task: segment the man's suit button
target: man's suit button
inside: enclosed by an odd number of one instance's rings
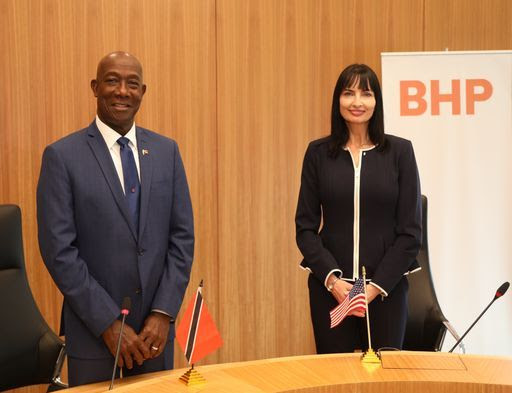
[[[138,249],[138,254],[139,256],[143,256],[144,255],[144,251],[140,249],[139,251]]]
[[[137,288],[135,291],[136,294],[141,294],[142,292],[141,288]]]

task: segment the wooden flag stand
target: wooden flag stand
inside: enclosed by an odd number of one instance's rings
[[[206,383],[206,381],[204,377],[195,369],[194,370],[194,365],[192,364],[191,368],[182,375],[179,379],[181,381],[187,386],[193,386],[200,385]]]
[[[362,357],[362,363],[365,364],[376,365],[380,365],[381,361],[380,357],[376,354],[372,348],[370,331],[369,314],[369,310],[367,297],[366,284],[366,273],[364,265],[362,268],[364,288],[365,295],[366,309],[366,317],[367,323],[368,339],[369,347]]]

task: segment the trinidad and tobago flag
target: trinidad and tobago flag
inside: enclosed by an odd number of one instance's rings
[[[193,364],[223,345],[222,339],[208,310],[202,296],[203,281],[201,281],[196,293],[195,297],[190,300],[182,319],[176,331],[176,337],[179,344],[184,352],[189,364]]]

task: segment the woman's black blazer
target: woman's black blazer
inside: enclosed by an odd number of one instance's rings
[[[351,281],[362,275],[361,267],[365,266],[368,278],[386,294],[390,292],[403,275],[419,269],[416,259],[421,243],[421,195],[418,171],[411,141],[391,135],[386,135],[386,148],[381,151],[375,147],[361,151],[359,170],[354,166],[349,150],[344,150],[335,158],[328,157],[329,137],[310,142],[304,158],[296,217],[296,238],[298,246],[304,258],[301,264],[323,283],[331,272],[341,272],[342,278]]]

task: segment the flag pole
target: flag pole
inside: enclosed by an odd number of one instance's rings
[[[362,266],[363,282],[364,292],[365,296],[366,314],[367,327],[368,343],[368,350],[364,354],[362,358],[362,363],[377,364],[382,363],[379,357],[372,348],[371,339],[369,316],[368,298],[367,294],[366,275],[366,270],[364,266]]]
[[[372,347],[371,338],[370,326],[369,319],[369,314],[368,299],[367,294],[366,275],[366,271],[364,266],[363,265],[362,269],[365,298],[366,312],[366,317],[367,327],[368,339],[369,349],[373,348]]]

